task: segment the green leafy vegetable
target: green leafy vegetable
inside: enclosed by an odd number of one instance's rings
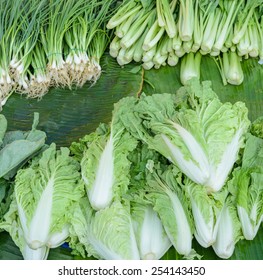
[[[232,197],[228,197],[225,202],[219,217],[218,231],[217,231],[215,243],[212,246],[217,255],[221,258],[227,259],[231,257],[233,253],[235,248],[235,244],[242,238],[241,225],[237,215],[237,210],[235,204],[231,201]]]
[[[145,144],[139,143],[136,149],[129,156],[129,160],[132,162],[130,170],[131,178],[128,191],[125,195],[130,202],[131,208],[131,215],[135,234],[141,259],[160,259],[172,245],[172,244],[165,231],[161,220],[158,214],[154,211],[152,202],[147,197],[148,190],[147,185],[147,167],[148,160],[156,160],[157,162],[165,160],[160,155],[153,150],[149,150]]]
[[[177,170],[169,168],[165,171],[158,168],[158,164],[155,168],[153,161],[149,161],[147,165],[149,172],[147,178],[147,182],[149,190],[148,196],[154,205],[153,208],[159,215],[167,235],[178,253],[187,257],[192,253],[192,244],[193,230],[189,207],[189,203],[185,198],[184,194],[176,182]]]
[[[95,210],[103,209],[111,204],[112,200],[116,197],[119,197],[128,190],[129,178],[129,173],[130,163],[127,157],[129,153],[135,149],[137,142],[123,126],[116,116],[114,115],[110,126],[105,125],[101,125],[97,130],[86,137],[81,141],[78,148],[83,150],[83,156],[81,160],[81,172],[84,183],[85,181],[86,188],[90,203]],[[83,144],[87,146],[80,148]]]
[[[54,248],[62,244],[67,238],[69,234],[70,218],[70,214],[73,210],[75,205],[79,200],[83,194],[83,186],[80,182],[79,164],[73,158],[69,157],[69,149],[61,148],[58,152],[54,143],[49,148],[43,152],[42,156],[34,158],[30,167],[19,170],[16,176],[12,203],[9,210],[4,217],[4,221],[0,225],[1,228],[7,230],[14,241],[21,251],[24,259],[38,258],[43,259],[47,258],[48,252],[50,248]]]
[[[86,197],[80,200],[73,214],[71,231],[71,236],[70,245],[74,252],[83,256],[93,256],[99,259],[116,260],[140,259],[139,253],[132,224],[129,208],[129,206],[118,200],[113,202],[110,206],[98,211],[94,211]]]
[[[237,206],[238,214],[241,224],[244,237],[248,240],[252,240],[256,235],[263,219],[263,139],[254,136],[248,133],[248,139],[247,139],[242,160],[242,165],[234,170],[233,174],[233,178],[230,182],[230,189],[232,193],[236,196],[236,202]]]
[[[228,102],[222,103],[213,91],[209,82],[204,82],[200,84],[195,80],[191,80],[187,86],[183,87],[179,90],[177,95],[167,94],[156,94],[152,96],[143,96],[137,100],[134,98],[126,98],[120,101],[115,107],[124,125],[131,134],[142,141],[148,144],[149,148],[154,149],[160,153],[180,168],[181,171],[196,183],[206,186],[208,192],[214,192],[219,190],[223,187],[232,168],[235,162],[238,158],[239,149],[244,146],[244,135],[247,130],[250,123],[247,116],[248,110],[243,102],[236,102],[234,105]]]
[[[189,197],[191,204],[191,209],[194,221],[195,229],[194,235],[199,244],[203,247],[206,248],[214,244],[215,243],[219,225],[219,219],[221,211],[224,203],[225,197],[227,193],[223,190],[220,194],[207,194],[205,187],[200,185],[196,185],[188,180],[185,183],[185,187],[188,198]]]
[[[4,135],[5,130],[7,125],[6,121],[2,115],[1,120],[2,120],[0,124],[1,129],[0,141],[2,138],[0,149],[0,178],[3,177],[7,179],[13,177],[18,169],[27,161],[34,155],[41,150],[45,143],[46,137],[45,132],[36,129],[39,121],[39,115],[35,112],[34,119],[31,131],[27,132],[13,131],[15,132],[8,132]]]

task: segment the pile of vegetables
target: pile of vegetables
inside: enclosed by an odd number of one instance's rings
[[[208,81],[201,84],[193,78],[187,85],[179,89],[176,94],[158,94],[124,98],[115,104],[110,124],[100,124],[96,130],[71,145],[70,149],[63,147],[57,150],[56,145],[52,144],[17,172],[14,182],[14,190],[10,207],[3,220],[0,227],[8,232],[21,251],[25,259],[46,259],[50,250],[68,241],[73,254],[101,259],[159,259],[173,246],[177,253],[187,259],[201,258],[193,245],[193,237],[203,248],[211,247],[220,258],[229,259],[234,251],[236,243],[242,239],[253,240],[263,221],[263,123],[261,119],[252,124],[248,118],[248,110],[243,102],[221,102]]]
[[[263,64],[263,0],[242,1],[234,0],[219,0],[215,1],[205,0],[138,0],[124,1],[107,24],[107,29],[115,29],[115,35],[110,45],[110,55],[116,57],[119,64],[124,65],[132,61],[141,62],[144,69],[159,68],[163,65],[175,66],[181,57],[181,81],[183,85],[193,77],[200,78],[200,72],[201,56],[206,55],[213,57],[219,69],[224,84],[240,85],[244,78],[241,65],[241,61],[250,57],[258,59],[259,64]]]
[[[65,1],[61,0],[3,0],[0,4],[0,104],[4,105],[8,97],[14,92],[25,94],[29,97],[41,97],[52,87],[63,86],[61,87],[81,86],[88,81],[95,83],[100,76],[101,72],[100,59],[107,45],[110,38],[110,33],[106,31],[106,24],[115,5],[113,1],[100,1],[96,0],[86,1],[69,0]]]

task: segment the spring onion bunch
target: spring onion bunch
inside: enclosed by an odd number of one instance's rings
[[[110,54],[115,57],[120,65],[125,65],[132,61],[141,62],[144,69],[159,68],[165,65],[175,66],[182,57],[181,83],[185,84],[189,77],[189,73],[195,73],[195,77],[201,76],[197,72],[200,67],[201,59],[193,60],[193,54],[198,52],[202,55],[209,55],[214,58],[219,68],[224,84],[228,83],[238,85],[243,82],[242,60],[250,57],[258,59],[261,65],[263,60],[263,15],[262,0],[245,1],[229,0],[212,1],[208,0],[171,0],[161,1],[157,0],[145,1],[137,1],[124,1],[115,14],[108,23],[107,28],[115,30],[115,36],[110,45]],[[133,40],[128,40],[129,36]]]
[[[3,0],[0,4],[0,97],[1,105],[4,105],[8,97],[14,92],[25,94],[29,97],[41,97],[48,91],[50,87],[64,86],[71,87],[72,85],[81,86],[87,81],[96,82],[101,73],[100,59],[106,48],[110,40],[111,32],[106,31],[106,25],[116,6],[117,1],[113,0],[109,1],[101,1],[97,0],[87,1],[68,0],[64,1],[60,0]]]

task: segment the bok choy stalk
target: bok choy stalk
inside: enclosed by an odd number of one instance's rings
[[[131,179],[128,191],[125,195],[130,202],[131,208],[131,215],[135,234],[141,259],[160,259],[172,245],[172,244],[165,231],[159,216],[153,209],[153,205],[146,196],[147,192],[146,171],[146,166],[149,159],[156,159],[157,161],[161,160],[161,156],[153,150],[148,149],[147,145],[139,143],[135,151],[129,155],[129,158],[132,163],[130,171]]]
[[[181,61],[180,74],[180,79],[182,84],[185,85],[186,85],[189,80],[193,78],[197,78],[198,80],[200,79],[200,75],[201,61],[202,55],[198,52],[194,54],[195,53],[191,52],[183,56]]]
[[[141,1],[131,0],[126,0],[120,5],[118,10],[117,11],[108,22],[107,24],[107,28],[110,29],[112,29],[118,26],[123,22],[127,20],[130,16],[135,14],[136,13],[141,9],[142,9],[142,3],[139,2]]]
[[[177,2],[177,0],[172,0],[170,4],[169,2],[171,1],[165,0],[156,0],[156,5],[158,21],[158,25],[165,28],[166,32],[170,38],[172,38],[176,35],[177,31],[176,23],[175,22],[174,15],[173,15]]]
[[[233,24],[236,18],[236,17],[241,5],[242,5],[242,1],[234,0],[230,1],[222,1],[222,4],[220,3],[221,8],[223,12],[222,18],[218,28],[215,41],[212,49],[215,51],[222,51],[224,45],[228,37],[231,32],[232,27],[233,29]]]
[[[72,151],[79,149],[83,149],[83,155],[81,161],[81,170],[82,178],[85,184],[87,193],[91,205],[95,210],[103,209],[109,206],[114,198],[121,197],[121,195],[127,191],[129,182],[130,161],[126,158],[135,148],[137,144],[137,140],[133,138],[120,122],[114,112],[113,115],[111,125],[100,125],[96,131],[86,136],[78,143],[73,144]]]
[[[194,7],[193,0],[180,0],[180,6],[178,22],[178,26],[180,37],[182,40],[183,41],[190,41],[192,38],[194,30]]]
[[[192,79],[187,86],[180,88],[176,95],[166,94],[155,94],[151,96],[144,96],[143,94],[139,100],[129,98],[121,100],[117,105],[122,112],[119,113],[120,118],[127,130],[135,137],[148,144],[149,148],[156,150],[178,167],[187,176],[193,181],[198,184],[206,186],[208,193],[219,191],[224,185],[232,169],[235,162],[238,158],[239,149],[244,146],[244,136],[250,123],[247,116],[248,111],[244,103],[240,102],[233,104],[228,102],[222,103],[216,94],[211,88],[211,82],[204,82],[201,84],[196,80]]]
[[[258,6],[262,5],[263,1],[261,0],[253,0],[249,1],[241,1],[242,3],[242,5],[240,9],[239,8],[239,12],[237,15],[237,20],[234,25],[234,33],[233,38],[232,40],[234,44],[238,44],[238,43],[244,35],[245,33],[250,20],[253,16],[253,14],[255,10]]]
[[[226,80],[229,84],[238,85],[239,85],[243,82],[244,76],[241,64],[242,57],[238,56],[236,52],[230,52],[228,53],[223,53],[223,71],[226,78]]]
[[[230,196],[228,196],[221,211],[219,219],[218,229],[215,242],[212,246],[215,252],[220,258],[227,259],[231,257],[233,253],[235,248],[235,244],[241,239],[242,239],[242,235],[240,222],[238,218],[236,206],[233,202],[233,198]]]
[[[89,202],[87,197],[85,197],[80,200],[73,213],[72,222],[70,229],[70,246],[73,250],[73,253],[80,254],[84,257],[87,256],[93,256],[98,259],[115,260],[121,260],[140,259],[140,257],[137,245],[130,215],[129,204],[118,200],[114,201],[110,206],[98,211],[94,211]]]
[[[193,253],[192,247],[193,227],[191,220],[191,216],[189,207],[189,203],[185,197],[183,190],[179,186],[176,181],[176,177],[181,175],[176,168],[171,168],[162,169],[160,164],[155,165],[153,161],[149,160],[146,167],[148,168],[147,180],[148,198],[153,202],[153,209],[157,212],[162,222],[164,228],[168,236],[177,252],[186,257]]]
[[[242,163],[241,167],[236,168],[233,173],[233,178],[229,183],[231,192],[233,193],[236,198],[236,202],[237,206],[238,216],[241,223],[243,235],[248,240],[253,240],[256,235],[263,220],[263,139],[257,137],[250,134],[248,134],[243,156],[242,159]]]
[[[34,158],[31,165],[27,168],[19,170],[16,176],[12,203],[9,210],[4,217],[4,221],[1,223],[0,227],[9,232],[12,238],[22,253],[24,259],[47,259],[49,248],[54,248],[60,246],[68,237],[69,233],[70,219],[70,215],[74,208],[74,206],[84,194],[84,189],[80,179],[79,165],[78,162],[69,156],[69,149],[63,148],[57,151],[55,144],[51,144],[49,148],[45,150],[41,156]]]

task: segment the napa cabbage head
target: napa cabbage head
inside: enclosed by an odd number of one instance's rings
[[[201,83],[192,78],[188,85],[183,87],[175,94],[155,94],[151,96],[142,95],[139,99],[130,97],[123,99],[115,105],[115,110],[119,111],[119,117],[129,132],[142,141],[148,144],[149,148],[156,150],[168,159],[174,164],[195,183],[206,186],[208,193],[218,191],[223,187],[234,164],[238,158],[240,148],[244,146],[244,135],[247,131],[250,122],[248,119],[248,110],[243,102],[237,102],[234,104],[227,102],[223,103],[212,89],[210,81]]]
[[[153,150],[149,150],[146,144],[139,143],[134,152],[129,155],[129,159],[131,162],[131,166],[130,170],[131,178],[128,191],[125,195],[130,201],[131,211],[131,215],[135,234],[141,259],[160,259],[172,245],[172,244],[165,231],[161,220],[157,212],[153,208],[153,204],[146,197],[147,189],[146,174],[147,176],[146,167],[148,160],[152,160],[161,161],[165,160],[162,156]]]
[[[155,164],[152,160],[149,160],[146,167],[148,169],[147,180],[147,196],[150,201],[152,201],[154,211],[158,213],[166,233],[178,253],[186,257],[192,253],[193,224],[192,223],[189,202],[184,194],[184,192],[177,183],[177,176],[180,176],[180,172],[176,168],[168,167],[163,168],[159,163]]]
[[[236,198],[238,216],[240,220],[244,237],[248,240],[253,240],[256,235],[263,220],[263,139],[252,135],[248,134],[241,165],[234,170],[232,179],[229,183],[230,190]]]
[[[137,245],[130,214],[129,203],[124,203],[120,200],[113,201],[110,206],[104,209],[96,211],[92,208],[90,203],[87,197],[83,197],[78,203],[72,216],[72,223],[70,229],[70,246],[73,250],[73,253],[82,255],[82,257],[90,257],[92,256],[98,259],[113,260],[128,260],[133,259],[138,260],[140,257]]]
[[[4,217],[4,221],[1,223],[0,227],[9,232],[12,238],[23,254],[24,259],[29,259],[35,256],[43,259],[47,258],[48,250],[59,246],[68,238],[70,222],[70,214],[73,210],[75,205],[83,195],[84,189],[80,179],[80,167],[78,162],[69,156],[69,148],[62,148],[56,152],[56,144],[52,144],[41,155],[33,159],[32,163],[29,167],[19,170],[15,178],[14,191],[10,208]]]
[[[74,144],[72,150],[83,151],[81,159],[81,170],[82,178],[85,184],[88,197],[92,207],[96,210],[104,209],[110,205],[114,198],[121,197],[121,195],[127,191],[129,180],[129,171],[130,163],[127,157],[135,148],[137,144],[137,140],[126,130],[114,115],[110,125],[101,124],[96,131],[87,136],[82,139],[79,145]]]
[[[232,198],[230,194],[226,199],[223,207],[221,212],[220,212],[218,228],[216,236],[216,240],[212,246],[215,252],[220,258],[227,259],[231,257],[234,252],[235,248],[235,244],[242,238],[241,226],[240,222],[238,218],[236,205],[233,200],[233,196]]]
[[[203,247],[206,248],[214,244],[215,243],[219,225],[219,219],[224,203],[226,197],[228,192],[226,188],[224,188],[219,192],[211,194],[208,194],[205,187],[194,183],[188,179],[184,183],[184,188],[187,196],[190,201],[191,206],[191,210],[194,222],[194,235],[199,244]]]

